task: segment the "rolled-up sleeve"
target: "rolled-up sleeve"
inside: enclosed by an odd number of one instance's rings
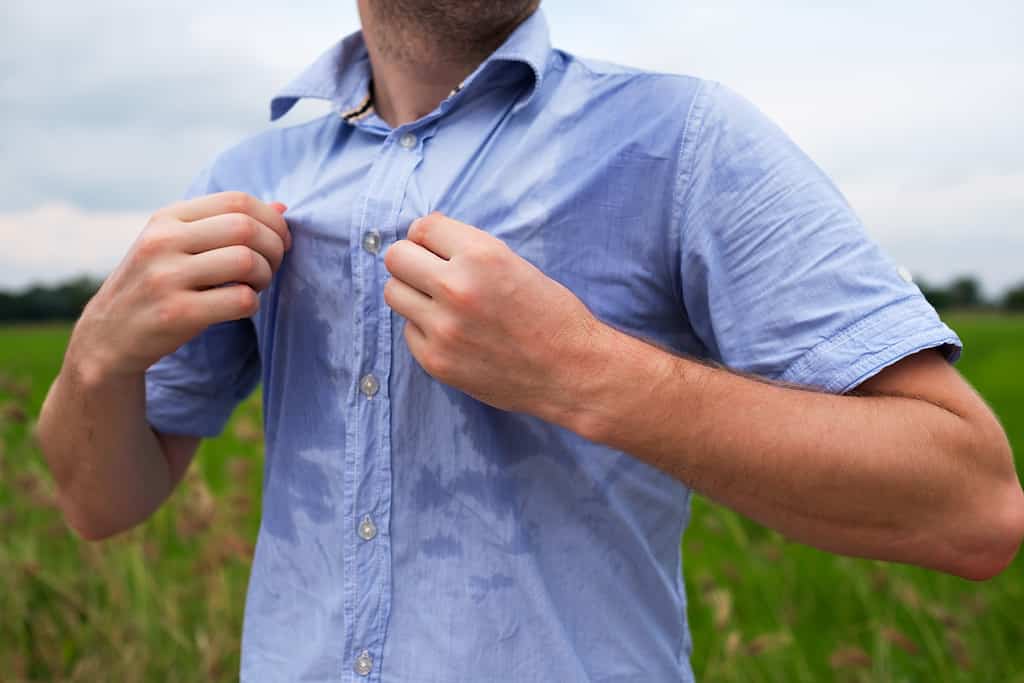
[[[236,407],[254,390],[259,380],[261,367],[255,330],[252,319],[244,319],[218,323],[208,327],[198,335],[152,365],[145,373],[146,413],[149,424],[155,429],[164,433],[210,437],[219,435]],[[213,163],[197,175],[184,195],[185,199],[220,191],[212,179]]]
[[[773,122],[748,101],[719,83],[706,82],[691,111],[681,155],[681,172],[677,192],[682,296],[691,327],[713,357],[728,367],[773,379],[844,393],[900,359],[927,348],[940,348],[951,363],[959,358],[963,343],[884,251],[866,233],[860,220],[828,176]]]

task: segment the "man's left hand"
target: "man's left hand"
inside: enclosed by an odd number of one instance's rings
[[[497,408],[528,413],[556,422],[574,411],[569,389],[594,370],[584,367],[583,358],[603,326],[573,293],[514,252],[503,241],[479,229],[434,212],[411,223],[407,239],[395,242],[385,253],[384,262],[391,275],[383,290],[386,303],[406,319],[404,336],[413,355],[429,375]]]

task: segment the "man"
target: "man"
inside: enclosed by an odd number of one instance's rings
[[[222,153],[193,183],[185,200],[158,211],[80,318],[40,419],[40,438],[70,524],[88,539],[106,538],[143,520],[174,490],[202,438],[219,434],[234,407],[262,380],[266,438],[263,515],[247,598],[241,677],[251,681],[692,681],[679,543],[692,489],[803,542],[835,552],[920,565],[974,579],[990,578],[1009,565],[1024,533],[1024,500],[1007,440],[996,418],[951,366],[961,342],[871,240],[833,184],[756,108],[720,84],[590,62],[551,48],[538,2],[359,0],[363,29],[330,50],[271,102],[275,119],[302,97],[327,99],[335,111],[310,123],[264,132]]]

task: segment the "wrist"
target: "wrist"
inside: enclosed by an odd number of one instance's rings
[[[565,365],[566,374],[560,394],[565,400],[557,423],[592,442],[619,447],[627,440],[632,441],[635,436],[629,433],[634,426],[650,419],[652,414],[662,411],[680,377],[679,363],[684,360],[655,344],[633,336],[597,320],[585,342],[581,344],[574,363]]]
[[[608,397],[614,393],[615,355],[620,352],[625,335],[614,328],[592,317],[581,324],[581,331],[567,350],[557,360],[556,371],[551,374],[555,379],[554,401],[546,419],[592,441],[600,441],[606,432],[608,419],[604,406],[608,403]]]
[[[108,347],[88,340],[73,333],[68,345],[60,373],[75,384],[87,390],[136,379],[141,373],[126,372],[123,364],[119,363]]]

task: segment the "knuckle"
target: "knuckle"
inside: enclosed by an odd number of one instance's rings
[[[401,258],[401,253],[408,245],[406,240],[398,240],[385,250],[383,260],[385,267],[390,271],[398,265],[396,260]]]
[[[256,255],[256,273],[255,278],[260,290],[266,289],[271,283],[273,276],[273,270],[271,266],[262,255]]]
[[[497,240],[481,240],[471,245],[467,250],[474,261],[483,266],[488,267],[497,265],[505,256],[504,249],[505,244]]]
[[[474,306],[477,298],[474,289],[470,283],[463,278],[449,277],[440,281],[438,285],[442,296],[448,301],[458,308],[466,309]]]
[[[171,289],[174,273],[170,269],[159,267],[151,267],[146,272],[143,278],[143,287],[148,296],[159,296]]]
[[[179,326],[185,324],[189,319],[190,313],[190,307],[188,303],[182,299],[173,297],[168,297],[163,299],[157,307],[157,317],[161,326],[170,328]]]
[[[222,202],[228,213],[241,213],[246,214],[250,210],[252,200],[249,194],[239,191],[229,191],[222,194]]]
[[[248,247],[243,245],[231,247],[231,256],[234,272],[244,275],[248,275],[252,273],[257,265],[255,253]]]
[[[435,324],[434,333],[441,346],[449,348],[459,343],[463,338],[463,327],[457,319],[453,318],[443,318]]]
[[[253,243],[257,234],[257,226],[255,221],[247,215],[242,213],[234,213],[229,214],[230,228],[232,235],[232,241],[237,244],[249,245]]]
[[[259,309],[259,298],[258,294],[253,288],[246,286],[238,286],[237,301],[238,309],[243,315],[250,316],[254,314]]]
[[[431,375],[437,377],[447,377],[453,368],[448,356],[436,349],[428,348],[423,351],[421,362],[424,369]]]
[[[163,222],[173,218],[173,209],[170,205],[156,209],[151,215],[148,221],[148,224],[155,224]]]
[[[427,240],[428,236],[438,227],[439,217],[433,214],[429,214],[418,219],[413,223],[409,230],[409,238],[421,242]]]
[[[276,270],[277,267],[279,267],[283,260],[285,251],[283,242],[278,239],[273,242],[269,254],[267,254],[269,264],[272,270]]]
[[[149,224],[138,241],[137,250],[138,255],[144,258],[150,258],[166,249],[172,237],[170,229],[162,221]]]

